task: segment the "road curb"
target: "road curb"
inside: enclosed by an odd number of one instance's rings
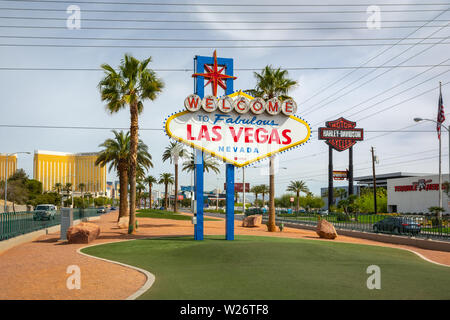
[[[136,267],[119,262],[94,256],[81,252],[81,250],[87,248],[102,245],[113,243],[133,241],[137,239],[128,239],[130,240],[117,241],[95,244],[76,249],[78,254],[89,257],[123,266],[124,267],[130,268],[139,272],[145,275],[147,279],[143,286],[134,293],[124,300],[135,300],[149,289],[150,289],[155,281],[155,276],[151,273],[146,270]]]

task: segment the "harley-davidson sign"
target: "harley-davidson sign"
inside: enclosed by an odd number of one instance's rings
[[[326,140],[326,143],[338,151],[343,151],[351,147],[358,141],[362,141],[364,137],[362,128],[356,128],[356,122],[352,122],[342,117],[336,120],[326,122],[326,127],[319,128],[319,140]]]

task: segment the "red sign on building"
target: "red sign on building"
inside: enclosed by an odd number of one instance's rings
[[[243,192],[243,184],[241,183],[235,183],[234,191],[237,192]],[[250,185],[249,183],[245,183],[245,192],[250,192]],[[224,183],[224,190],[226,190],[226,183]]]
[[[427,180],[423,179],[420,179],[416,182],[414,182],[410,185],[406,185],[394,186],[394,187],[395,192],[399,192],[418,191],[426,191],[439,190],[439,183],[435,183],[433,184],[431,179]],[[442,185],[442,189],[445,189],[445,185]]]

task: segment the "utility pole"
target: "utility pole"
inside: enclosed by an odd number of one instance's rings
[[[374,214],[378,213],[377,212],[377,207],[376,190],[376,182],[375,165],[375,160],[374,149],[375,148],[371,147],[372,158],[373,176],[373,187],[374,205]]]
[[[333,150],[330,144],[329,149],[329,157],[328,176],[328,212],[332,213],[331,212],[331,205],[332,207],[334,201],[333,178]]]

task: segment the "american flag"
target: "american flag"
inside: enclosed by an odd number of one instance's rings
[[[442,96],[441,89],[441,85],[440,88],[440,92],[438,106],[437,125],[438,140],[439,138],[440,140],[441,132],[441,126],[442,124],[445,120],[444,109]]]

